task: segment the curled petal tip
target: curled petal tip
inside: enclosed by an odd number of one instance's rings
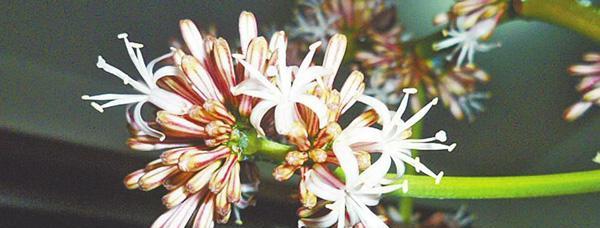
[[[432,106],[433,105],[436,105],[437,104],[439,99],[437,97],[435,98],[431,101]]]
[[[124,39],[128,37],[128,34],[126,33],[121,33],[117,35],[117,38],[120,39]]]

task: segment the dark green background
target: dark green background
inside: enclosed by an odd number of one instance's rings
[[[178,19],[189,18],[201,25],[216,24],[220,34],[231,39],[237,38],[237,18],[242,9],[254,12],[262,29],[267,30],[272,25],[282,26],[292,20],[292,3],[285,1],[202,1],[169,3],[143,2],[89,2],[79,1],[56,3],[32,1],[1,1],[0,6],[0,123],[1,174],[0,181],[0,210],[3,214],[0,224],[11,226],[30,225],[77,226],[84,224],[95,226],[146,226],[161,212],[160,193],[126,192],[121,185],[121,177],[152,159],[155,153],[129,151],[124,143],[127,136],[123,107],[107,109],[102,115],[79,99],[81,95],[132,91],[114,77],[95,67],[97,55],[103,55],[108,62],[128,72],[134,72],[122,42],[115,37],[118,33],[127,32],[131,40],[145,44],[143,51],[147,60],[168,51],[168,40],[179,36]],[[494,97],[486,103],[487,111],[471,124],[455,121],[443,107],[436,107],[426,119],[426,132],[431,135],[439,129],[447,130],[450,140],[459,144],[453,153],[423,152],[422,160],[434,170],[444,170],[447,175],[470,175],[474,176],[540,174],[594,169],[600,166],[590,161],[600,148],[600,119],[596,109],[574,123],[566,123],[561,118],[563,110],[580,97],[573,88],[578,81],[567,74],[566,67],[579,61],[586,51],[600,51],[597,43],[565,29],[538,22],[516,21],[500,26],[492,41],[500,41],[504,47],[485,53],[478,53],[475,60],[494,77],[487,87]],[[418,200],[419,205],[452,210],[465,203],[477,217],[475,225],[479,227],[583,227],[600,227],[600,194],[541,199],[468,201],[464,200]],[[293,227],[295,206],[282,202],[282,191],[292,190],[293,186],[274,185],[269,177],[270,169],[265,165],[264,190],[259,207],[249,220],[257,227],[276,224]],[[435,31],[431,24],[432,16],[450,7],[451,1],[428,1],[403,0],[398,8],[399,18],[409,32],[418,37]]]

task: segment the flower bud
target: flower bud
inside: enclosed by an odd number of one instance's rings
[[[292,152],[288,152],[285,158],[285,159],[287,163],[288,164],[292,166],[301,166],[305,163],[304,162],[308,160],[308,156],[306,153],[297,151],[290,151]]]
[[[278,166],[274,169],[273,174],[272,174],[277,181],[284,181],[289,179],[294,173],[297,168],[297,167],[292,166],[287,164],[283,164]]]

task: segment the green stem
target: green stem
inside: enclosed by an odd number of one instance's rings
[[[405,175],[397,183],[408,180],[408,192],[397,191],[391,194],[392,196],[403,197],[408,196],[418,198],[441,199],[492,199],[515,198],[524,198],[567,195],[600,192],[600,170],[545,175],[527,176],[485,177],[444,177],[440,184],[435,185],[433,179],[426,176]]]
[[[518,15],[526,18],[536,20],[553,24],[567,28],[593,39],[597,42],[600,42],[600,8],[590,5],[587,6],[575,0],[513,0],[513,6]]]
[[[258,138],[257,142],[258,152],[259,156],[260,156],[269,160],[279,162],[284,160],[286,155],[289,151],[293,150],[294,147],[292,146],[275,142],[263,137],[259,138]]]
[[[399,209],[402,219],[405,224],[410,224],[413,213],[414,203],[413,198],[409,197],[401,197],[399,204]],[[424,121],[420,121],[413,125],[412,130],[411,128],[412,133],[411,138],[421,138],[423,129],[423,125]],[[425,90],[422,85],[419,89],[421,92],[417,94],[419,102],[423,105],[426,101],[426,95]],[[416,170],[411,166],[406,167],[406,174],[410,175],[411,174],[416,174]],[[418,150],[412,150],[412,157],[418,156]]]

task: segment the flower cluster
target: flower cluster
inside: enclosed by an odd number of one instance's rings
[[[422,58],[413,50],[406,50],[402,41],[398,39],[398,35],[376,39],[372,51],[360,51],[357,55],[357,59],[363,68],[370,72],[369,87],[365,92],[374,96],[392,106],[397,105],[400,101],[402,88],[411,87],[423,87],[431,97],[439,96],[444,104],[458,121],[465,118],[473,122],[476,114],[484,110],[481,101],[490,97],[489,93],[477,91],[477,86],[488,82],[490,78],[488,74],[474,65],[466,67],[456,67],[445,58],[436,57]],[[422,106],[416,98],[412,100],[413,110],[418,110]]]
[[[162,150],[160,157],[127,176],[124,181],[127,188],[148,191],[162,186],[169,192],[161,199],[168,210],[154,222],[153,227],[183,227],[190,222],[195,227],[212,227],[216,223],[227,223],[232,213],[237,217],[236,223],[241,224],[238,210],[253,204],[259,181],[253,158],[265,154],[281,153],[285,159],[272,173],[277,181],[287,180],[298,170],[301,178],[299,185],[301,204],[299,225],[313,227],[364,225],[368,227],[381,227],[386,225],[368,207],[377,205],[383,194],[398,190],[408,191],[407,182],[398,183],[407,164],[440,182],[444,172],[435,173],[411,155],[411,150],[453,150],[456,146],[443,144],[447,139],[445,131],[439,131],[433,138],[411,139],[411,128],[439,101],[436,97],[406,120],[402,117],[413,94],[418,91],[412,87],[404,89],[397,110],[391,112],[386,104],[373,97],[363,94],[365,87],[363,74],[356,70],[343,79],[340,88],[333,86],[348,45],[346,35],[334,34],[330,37],[321,65],[314,63],[313,58],[322,41],[311,44],[299,66],[286,62],[288,44],[286,34],[282,31],[274,33],[268,42],[264,37],[258,36],[256,19],[252,13],[242,12],[239,19],[240,45],[233,50],[225,39],[201,34],[191,20],[181,20],[180,25],[185,47],[173,48],[171,52],[145,64],[141,51],[143,45],[129,41],[126,34],[118,35],[125,42],[128,53],[144,82],[138,81],[99,58],[97,66],[118,77],[142,94],[107,94],[81,97],[85,100],[92,100],[92,106],[101,112],[108,107],[128,104],[127,115],[131,137],[127,143],[135,150]],[[344,128],[339,118],[356,105],[368,107]],[[148,103],[154,106],[154,120],[148,121],[143,119],[142,106]],[[173,63],[153,71],[154,66],[169,58]],[[339,167],[345,178],[334,175],[333,167]],[[278,145],[286,151],[276,151],[265,145]],[[388,175],[393,163],[396,173]],[[94,101],[109,101],[101,105]]]
[[[424,214],[416,213],[411,216],[410,221],[411,224],[416,224],[421,227],[438,227],[461,228],[472,227],[473,223],[476,218],[473,214],[469,213],[465,205],[461,205],[455,213],[452,213],[439,211],[429,215],[424,216]],[[397,205],[393,205],[384,203],[377,206],[378,213],[385,223],[389,225],[399,225],[406,224],[397,208]]]
[[[324,45],[329,38],[338,33],[346,35],[353,40],[350,41],[350,46],[354,48],[363,42],[367,42],[372,38],[383,32],[387,31],[395,24],[395,7],[393,1],[383,0],[368,0],[364,1],[344,0],[305,0],[300,2],[301,10],[296,13],[296,25],[290,28],[292,38],[300,38],[306,41],[322,41]]]
[[[434,19],[434,25],[447,25],[448,29],[444,31],[443,35],[450,37],[433,45],[433,49],[437,51],[451,47],[455,47],[451,53],[446,57],[449,59],[455,59],[457,67],[463,66],[466,57],[468,65],[474,65],[474,56],[476,51],[484,52],[500,45],[498,44],[486,44],[479,42],[489,39],[504,14],[508,8],[508,2],[504,0],[456,0],[456,2],[447,13],[438,14]]]
[[[563,118],[568,121],[572,121],[578,118],[582,115],[594,105],[600,105],[600,53],[588,53],[583,56],[584,61],[589,62],[588,64],[574,65],[569,68],[570,73],[575,76],[582,77],[582,78],[576,88],[579,92],[583,94],[582,99],[565,110]]]
[[[322,42],[336,33],[346,34],[351,38],[348,53],[350,58],[344,59],[356,64],[368,77],[365,93],[375,97],[391,107],[398,105],[402,96],[402,89],[407,87],[424,88],[429,97],[441,97],[444,104],[451,112],[456,119],[473,121],[476,114],[484,110],[481,100],[487,99],[490,95],[485,92],[478,92],[475,86],[488,82],[489,76],[473,64],[475,51],[487,50],[496,46],[479,43],[481,39],[487,39],[506,9],[506,3],[502,1],[480,2],[462,1],[457,3],[450,13],[445,14],[450,30],[445,32],[450,38],[434,43],[433,50],[439,50],[456,46],[450,54],[444,54],[446,58],[442,59],[435,53],[431,55],[424,55],[417,50],[419,40],[411,39],[396,20],[395,5],[387,1],[346,1],[324,0],[301,2],[304,7],[298,15],[297,26],[292,28],[294,37],[307,41],[321,40]],[[415,96],[411,101],[414,112],[423,106]],[[294,49],[303,47],[295,45]],[[471,63],[464,66],[465,61]],[[294,55],[288,58],[295,59]],[[297,51],[290,54],[296,55]]]

